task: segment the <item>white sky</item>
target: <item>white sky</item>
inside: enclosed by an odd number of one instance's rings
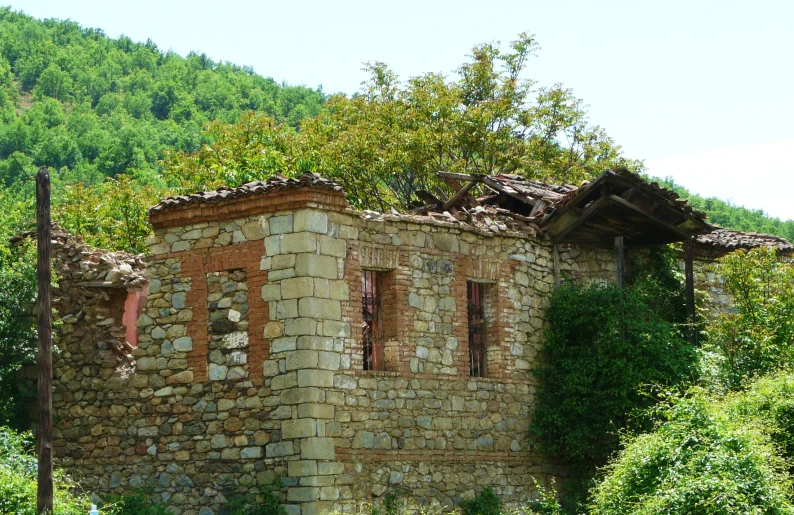
[[[794,204],[787,198],[794,189],[794,165],[788,155],[794,146],[794,106],[792,57],[794,53],[794,2],[762,0],[740,2],[728,0],[600,1],[479,0],[378,2],[374,1],[266,1],[142,0],[124,3],[94,0],[9,0],[12,7],[37,17],[69,18],[85,26],[102,28],[111,38],[124,34],[139,42],[151,38],[163,50],[171,49],[183,55],[194,49],[215,59],[253,66],[257,73],[293,84],[322,85],[325,92],[355,92],[366,75],[360,69],[364,61],[384,61],[403,78],[430,71],[449,73],[462,63],[473,44],[491,41],[510,41],[523,31],[535,34],[542,47],[538,57],[530,62],[528,76],[547,86],[560,81],[590,106],[591,123],[602,125],[631,158],[644,159],[651,175],[674,178],[677,182],[702,195],[719,197],[784,218],[794,218]]]

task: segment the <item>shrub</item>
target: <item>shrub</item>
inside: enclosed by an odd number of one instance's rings
[[[720,313],[710,326],[708,349],[718,356],[716,364],[717,383],[725,389],[738,389],[753,378],[791,363],[792,347],[794,340],[794,264],[779,262],[774,249],[759,248],[748,251],[741,250],[725,256],[719,260],[716,270],[734,300],[735,312]]]
[[[552,296],[547,315],[550,325],[544,349],[546,358],[535,372],[542,381],[530,429],[538,438],[539,450],[583,465],[603,464],[617,445],[617,432],[628,425],[633,415],[652,404],[653,398],[639,390],[646,385],[674,386],[694,375],[697,353],[683,338],[677,326],[649,307],[647,298],[638,289],[593,285],[588,287],[562,286]],[[638,418],[635,425],[645,427]]]
[[[502,503],[498,496],[493,491],[491,488],[486,488],[472,499],[468,500],[464,500],[459,503],[464,515],[500,515],[502,512]]]
[[[690,399],[681,399],[659,412],[664,419],[652,433],[626,438],[625,447],[614,462],[605,468],[605,478],[592,490],[591,515],[674,514],[792,514],[794,509],[787,495],[791,487],[784,461],[776,453],[762,425],[750,420],[737,419],[712,398],[702,393],[695,393]]]
[[[36,515],[37,489],[37,460],[31,449],[32,440],[29,434],[18,434],[5,427],[0,427],[0,514]],[[54,485],[54,513],[61,515],[84,515],[88,512],[90,505],[88,498],[72,495],[69,490],[76,487],[75,483],[63,473],[56,471]]]

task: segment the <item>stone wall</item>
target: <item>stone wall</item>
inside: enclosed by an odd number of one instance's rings
[[[231,492],[254,495],[262,486],[276,488],[291,513],[313,514],[334,508],[350,510],[395,488],[426,500],[451,505],[489,485],[508,502],[523,502],[533,495],[532,477],[541,481],[566,472],[532,451],[527,432],[536,384],[530,372],[542,344],[545,310],[555,282],[554,251],[548,243],[528,234],[478,231],[462,224],[442,223],[416,217],[355,212],[346,208],[343,196],[334,192],[297,190],[265,198],[239,198],[209,212],[189,206],[170,222],[161,217],[149,242],[152,255],[147,264],[149,299],[137,322],[139,346],[131,352],[136,364],[122,370],[114,363],[88,368],[73,355],[65,356],[56,370],[57,454],[62,463],[83,475],[86,490],[122,492],[148,485],[178,513],[216,514]],[[383,294],[384,370],[363,370],[361,274],[365,268],[381,272]],[[487,378],[469,377],[466,281],[485,284]],[[611,281],[616,273],[612,252],[562,248],[558,250],[559,279]]]

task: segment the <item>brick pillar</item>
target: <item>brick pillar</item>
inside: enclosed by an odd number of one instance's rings
[[[329,235],[327,212],[304,209],[288,214],[272,216],[269,221],[269,235],[265,239],[266,255],[262,262],[262,268],[268,270],[268,283],[262,287],[262,298],[270,304],[270,320],[264,331],[271,339],[271,365],[264,368],[272,370],[271,389],[279,395],[282,413],[281,442],[266,446],[267,457],[283,456],[287,466],[287,510],[293,515],[311,515],[332,510],[333,502],[339,498],[339,490],[334,484],[334,476],[342,472],[344,466],[336,460],[334,439],[325,435],[326,424],[335,418],[335,406],[343,404],[343,396],[333,391],[335,372],[339,370],[344,338],[350,335],[350,325],[342,320],[342,301],[349,301],[348,285],[344,278],[346,243],[344,239]]]

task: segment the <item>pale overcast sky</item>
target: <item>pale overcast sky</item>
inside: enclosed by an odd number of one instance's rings
[[[490,41],[511,41],[522,30],[535,35],[541,46],[538,57],[530,62],[528,76],[545,85],[561,82],[589,105],[591,122],[602,126],[624,149],[626,156],[645,160],[650,175],[668,176],[701,195],[714,196],[785,218],[794,218],[794,204],[788,196],[794,189],[794,165],[789,157],[794,144],[794,106],[792,60],[794,53],[794,1],[593,1],[483,0],[378,2],[374,1],[265,1],[143,0],[123,2],[84,0],[11,0],[10,6],[36,17],[69,18],[85,26],[102,28],[111,38],[124,34],[139,42],[151,38],[160,48],[184,55],[194,49],[216,59],[252,66],[257,73],[296,85],[323,86],[324,91],[354,93],[365,76],[360,67],[364,61],[385,61],[404,79],[428,71],[449,73],[462,63],[473,44]]]

